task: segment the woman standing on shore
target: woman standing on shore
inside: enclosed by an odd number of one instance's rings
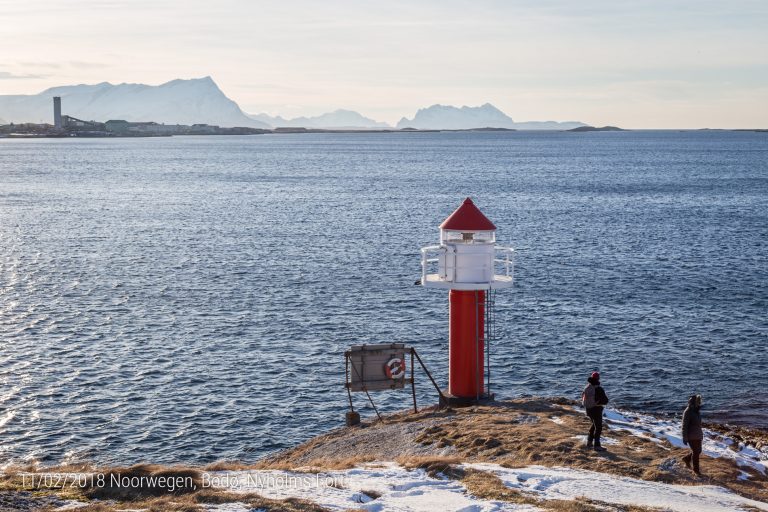
[[[604,390],[600,384],[600,374],[594,371],[587,380],[587,384],[582,394],[582,402],[591,423],[587,441],[587,448],[597,451],[606,451],[601,445],[600,437],[601,438],[603,418],[603,408],[608,402],[608,398]]]
[[[700,469],[700,455],[702,451],[703,432],[700,409],[701,409],[702,399],[701,395],[692,395],[688,401],[688,405],[683,414],[682,431],[683,443],[690,447],[691,452],[683,458],[683,461],[689,469],[692,469],[697,476],[701,476]]]

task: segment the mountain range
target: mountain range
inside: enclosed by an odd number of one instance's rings
[[[229,127],[235,126],[261,128],[269,128],[269,126],[246,115],[239,106],[222,92],[211,77],[186,80],[178,79],[156,86],[123,83],[116,85],[106,82],[93,85],[76,85],[50,88],[36,95],[0,95],[0,116],[10,122],[52,122],[52,96],[62,97],[62,113],[79,119],[103,121],[118,119],[135,122],[142,121],[153,121],[169,124],[187,124],[203,123]]]
[[[389,129],[390,125],[364,116],[354,111],[341,109],[314,117],[300,117],[291,119],[263,114],[248,114],[224,94],[210,76],[196,79],[177,79],[157,86],[124,83],[115,85],[107,82],[91,85],[86,84],[54,87],[33,95],[0,95],[0,118],[6,122],[52,122],[52,98],[59,95],[62,99],[62,113],[79,119],[102,121],[120,119],[133,122],[142,121],[187,125],[202,123],[230,127],[274,128],[285,127],[302,127],[312,129]],[[579,122],[517,122],[489,103],[477,107],[436,105],[418,110],[412,119],[403,118],[397,123],[396,128],[443,130],[494,128],[533,130],[566,130],[586,125]]]
[[[377,121],[366,117],[357,112],[349,110],[339,109],[333,112],[313,117],[301,117],[290,119],[286,119],[279,116],[274,117],[264,114],[250,115],[251,118],[269,125],[273,127],[297,127],[325,129],[386,129],[392,127],[386,123]]]

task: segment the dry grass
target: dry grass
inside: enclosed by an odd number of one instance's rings
[[[93,480],[94,484],[83,487],[59,486],[35,487],[34,494],[40,496],[52,494],[64,499],[72,499],[86,503],[85,507],[77,508],[78,512],[112,512],[128,510],[145,510],[149,512],[203,512],[205,504],[217,504],[237,502],[244,503],[252,508],[270,511],[301,512],[324,512],[325,508],[305,500],[294,499],[280,500],[268,499],[254,493],[234,493],[223,490],[203,488],[201,471],[195,469],[180,467],[165,467],[149,465],[139,465],[126,468],[110,468],[99,473],[104,475],[103,481]],[[0,490],[14,492],[31,490],[25,483],[22,474],[27,472],[15,470],[2,476],[0,480]],[[39,511],[53,511],[54,507],[40,506]],[[129,485],[112,485],[122,481]],[[63,473],[62,468],[56,468],[56,472]],[[176,483],[168,485],[171,480]]]
[[[92,502],[76,509],[79,512],[115,512],[129,510],[140,510],[150,512],[203,512],[204,510],[201,506],[193,503],[171,499],[166,496],[138,501],[133,501],[129,503],[111,502]],[[41,509],[45,512],[51,512],[57,509],[51,507]]]
[[[507,467],[522,467],[533,464],[552,467],[563,466],[667,483],[700,485],[705,484],[720,485],[747,497],[764,501],[768,500],[768,477],[751,471],[751,479],[746,481],[736,480],[741,471],[732,460],[702,457],[702,469],[705,473],[704,479],[697,478],[678,461],[688,451],[674,448],[667,443],[658,444],[622,431],[606,429],[605,435],[618,441],[619,445],[610,445],[607,452],[596,452],[585,449],[582,441],[573,437],[587,433],[589,423],[586,417],[570,409],[542,400],[533,403],[522,399],[495,406],[477,407],[459,411],[451,421],[424,429],[417,438],[419,442],[440,447],[449,446],[456,450],[458,458],[464,461],[495,462]],[[550,420],[556,415],[561,423]]]
[[[396,458],[395,462],[407,469],[418,469],[416,468],[431,470],[435,470],[439,471],[439,468],[452,466],[461,463],[462,461],[459,457],[449,456],[404,456]]]
[[[48,482],[32,481],[30,475],[35,475],[35,471],[28,471],[28,468],[13,467],[6,470],[0,475],[0,492],[30,492],[40,495],[44,495],[48,494],[57,496],[63,499],[67,499],[83,501],[87,499],[84,492],[84,489],[76,485],[72,485],[71,481],[67,482],[58,482],[54,481]],[[76,473],[68,471],[61,471],[57,468],[56,473]]]
[[[116,512],[128,510],[145,510],[149,512],[204,512],[206,504],[243,503],[252,508],[272,512],[327,512],[327,509],[308,501],[296,499],[278,500],[264,498],[256,494],[245,494],[211,491],[200,491],[180,496],[166,496],[122,502],[105,501],[101,502],[92,502],[83,507],[75,509],[79,512]],[[45,512],[52,512],[55,508],[41,509]]]
[[[530,465],[563,466],[668,483],[695,485],[720,485],[749,498],[768,502],[768,477],[752,471],[750,480],[736,480],[741,471],[731,460],[702,457],[703,478],[697,478],[678,461],[687,450],[675,449],[667,443],[657,443],[620,431],[606,429],[605,435],[619,442],[602,453],[584,449],[582,441],[573,437],[586,434],[589,424],[588,418],[568,407],[574,403],[568,400],[520,399],[491,405],[451,410],[423,410],[417,414],[403,413],[357,427],[341,428],[253,465],[222,461],[205,467],[209,471],[261,469],[275,469],[312,472],[347,469],[377,460],[394,460],[407,468],[422,468],[434,475],[441,474],[462,482],[477,497],[529,504],[536,497],[508,489],[495,475],[457,468],[463,462],[493,462],[508,467],[522,467]],[[141,489],[109,495],[115,490],[88,490],[91,496],[108,496],[161,510],[198,510],[202,499],[234,499],[225,493],[186,490],[169,494],[159,489]],[[539,506],[555,510],[583,512],[601,509],[637,512],[651,510],[640,507],[618,507],[582,500],[535,502]],[[273,502],[259,498],[268,510],[315,510],[312,504]],[[0,479],[0,489],[19,490],[19,481],[11,474]],[[761,437],[752,438],[750,429],[734,429],[727,434],[761,443]],[[195,471],[188,468],[165,469],[152,466],[142,466],[141,470],[152,474],[162,471]],[[399,451],[403,445],[420,448],[415,451]],[[72,467],[73,472],[86,470]],[[392,455],[393,445],[397,455]]]
[[[299,465],[288,459],[273,458],[250,464],[243,463],[238,461],[220,461],[209,464],[202,469],[205,471],[237,471],[260,470],[278,470],[291,471],[301,473],[315,473],[333,470],[344,470],[353,468],[369,462],[374,462],[376,458],[369,455],[357,455],[346,457],[314,457],[307,463]]]
[[[310,462],[297,466],[288,460],[281,460],[263,461],[247,467],[246,469],[281,470],[300,472],[314,473],[331,470],[344,470],[353,468],[363,464],[373,462],[377,460],[373,455],[357,455],[350,457],[323,457],[313,458]]]
[[[659,444],[606,426],[605,434],[620,444],[607,446],[609,451],[600,453],[585,449],[583,442],[575,437],[586,434],[590,424],[585,415],[571,409],[574,402],[564,399],[534,399],[513,400],[496,404],[449,410],[425,410],[417,414],[405,413],[385,418],[385,422],[373,422],[362,427],[339,429],[262,462],[260,468],[289,469],[305,465],[315,470],[342,469],[373,460],[395,460],[407,467],[420,467],[420,459],[432,459],[433,466],[425,468],[433,472],[442,462],[450,465],[456,462],[493,462],[508,467],[522,467],[533,464],[552,467],[563,466],[667,483],[695,485],[707,484],[720,485],[752,499],[768,501],[768,478],[752,471],[750,480],[742,481],[736,479],[740,471],[731,460],[702,458],[703,479],[697,478],[678,461],[687,451],[674,448],[666,442]],[[365,442],[369,439],[391,435],[393,424],[415,432],[407,442],[415,444],[431,455],[412,457],[394,457],[382,446]],[[730,429],[728,434],[760,441],[763,437],[751,437],[752,431],[748,429]],[[351,456],[349,450],[337,450],[347,441],[350,446],[365,446],[365,450]],[[424,428],[414,430],[412,425],[422,423]],[[558,416],[559,423],[550,420]],[[361,438],[363,432],[368,438]]]
[[[476,470],[467,470],[461,480],[462,484],[466,487],[468,492],[479,499],[501,501],[519,504],[526,504],[541,505],[542,501],[537,499],[531,495],[525,494],[517,490],[508,488],[498,477],[490,473]]]
[[[204,490],[177,496],[171,495],[123,501],[96,501],[90,502],[83,507],[77,508],[77,512],[116,512],[128,510],[141,510],[151,512],[204,512],[206,504],[244,503],[250,508],[275,512],[327,512],[327,509],[318,505],[305,500],[295,499],[277,500],[265,498],[253,493],[233,493],[224,491]],[[52,512],[55,508],[41,508],[45,512]]]
[[[738,442],[761,449],[768,447],[768,430],[765,429],[751,428],[739,426],[708,423],[704,425],[709,429],[718,432],[731,438]]]
[[[545,509],[558,512],[603,512],[615,510],[613,507],[607,508],[592,503],[582,498],[583,499],[565,500],[549,500],[542,504]]]
[[[166,467],[150,465],[137,465],[132,467],[122,468],[112,468],[103,472],[103,479],[90,480],[91,485],[84,489],[84,493],[88,498],[106,500],[131,501],[144,498],[166,496],[178,496],[191,493],[202,488],[202,474],[197,469],[178,467]]]
[[[276,500],[264,498],[254,493],[245,494],[213,491],[209,490],[197,493],[191,497],[198,503],[216,504],[238,502],[245,503],[251,507],[257,509],[264,509],[268,511],[303,512],[324,512],[328,510],[316,504],[303,500],[292,498],[285,500]]]
[[[246,464],[239,461],[229,461],[221,460],[204,466],[203,470],[212,472],[219,471],[241,471],[246,470],[253,469],[253,464]]]
[[[509,488],[497,477],[490,473],[473,469],[467,469],[460,480],[470,494],[480,499],[501,501],[518,504],[525,504],[534,505],[541,509],[562,512],[652,512],[659,509],[654,509],[645,507],[617,505],[589,500],[585,498],[577,498],[573,500],[551,500],[541,499],[532,493],[524,493],[518,490]]]
[[[559,466],[583,469],[653,481],[689,485],[720,485],[746,497],[764,501],[768,500],[768,477],[752,471],[750,480],[736,480],[741,470],[731,460],[702,457],[703,480],[697,477],[678,461],[687,451],[676,449],[667,443],[656,443],[606,426],[605,435],[620,443],[608,446],[608,452],[588,451],[577,436],[586,434],[590,423],[586,416],[571,409],[569,400],[519,399],[491,405],[443,411],[428,410],[415,414],[404,414],[386,418],[387,433],[395,423],[412,426],[414,422],[424,422],[424,427],[415,433],[413,441],[432,450],[436,456],[401,457],[394,459],[406,467],[423,467],[429,471],[446,473],[442,468],[461,462],[493,462],[508,467],[522,467],[534,464],[552,467]],[[311,466],[319,469],[346,467],[359,463],[353,458],[329,455],[324,449],[327,442],[338,443],[346,437],[356,435],[355,429],[341,429],[282,454],[278,458],[265,462],[265,467],[291,468],[296,460],[311,461]],[[367,452],[364,460],[392,460],[374,448]],[[378,422],[374,422],[365,428],[371,435],[383,426]],[[735,429],[736,435],[751,439],[749,429]],[[451,456],[436,455],[450,449]],[[559,419],[559,424],[550,419],[555,416]],[[321,452],[322,457],[313,457]]]
[[[549,500],[539,505],[547,510],[558,512],[662,512],[664,509],[646,507],[630,505],[619,505],[580,498],[573,500]]]
[[[479,499],[501,501],[510,503],[534,505],[541,509],[559,512],[652,512],[658,510],[646,507],[618,505],[594,501],[583,498],[577,498],[573,500],[552,500],[540,499],[535,493],[526,493],[507,487],[501,479],[491,473],[471,468],[463,468],[457,467],[457,458],[441,457],[404,458],[400,463],[406,468],[415,469],[423,469],[434,477],[442,476],[460,481],[471,495]]]

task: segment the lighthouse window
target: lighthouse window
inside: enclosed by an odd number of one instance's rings
[[[441,233],[441,243],[466,244],[478,244],[495,243],[495,233],[492,231],[470,231],[466,232],[443,230]]]

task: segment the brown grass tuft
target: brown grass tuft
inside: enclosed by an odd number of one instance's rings
[[[502,501],[519,504],[531,504],[537,505],[541,502],[534,497],[523,493],[515,489],[511,489],[504,484],[498,477],[490,473],[478,470],[468,469],[461,481],[469,493],[476,497],[481,499]]]
[[[252,469],[255,467],[252,464],[250,465],[237,461],[226,461],[222,460],[208,464],[203,469],[206,471],[240,471]]]
[[[241,469],[258,469],[279,470],[314,473],[332,470],[341,470],[350,469],[366,463],[374,462],[376,458],[370,455],[355,455],[357,456],[339,458],[333,457],[322,457],[314,458],[298,466],[294,463],[288,460],[269,460],[260,462],[248,467],[240,468]]]
[[[360,490],[360,494],[361,493],[367,496],[373,500],[375,500],[381,497],[382,493],[372,490]]]
[[[548,500],[542,503],[538,506],[557,512],[663,512],[663,509],[631,505],[621,505],[586,499],[587,498],[577,498],[573,500]]]
[[[138,510],[150,512],[202,512],[206,510],[205,505],[214,505],[230,503],[243,503],[254,509],[263,510],[270,512],[327,512],[327,509],[309,501],[292,498],[284,500],[277,500],[264,498],[254,493],[235,493],[208,489],[178,496],[171,495],[124,501],[94,501],[76,509],[80,512],[123,512],[127,510]],[[44,512],[53,512],[54,508],[39,508]]]
[[[407,469],[424,469],[430,476],[435,477],[442,474],[451,478],[461,478],[464,474],[455,466],[461,462],[457,457],[433,456],[407,456],[398,458],[395,462]]]
[[[547,500],[544,505],[548,511],[549,510],[559,512],[606,512],[606,510],[616,510],[612,508],[599,507],[588,502],[588,501],[580,499],[576,499],[574,500]]]
[[[202,488],[202,477],[200,471],[191,468],[175,467],[165,467],[145,464],[133,466],[126,468],[111,468],[99,474],[99,478],[94,478],[89,481],[90,485],[84,489],[84,494],[88,497],[94,499],[109,499],[123,501],[129,501],[169,495],[178,496],[191,493]]]

